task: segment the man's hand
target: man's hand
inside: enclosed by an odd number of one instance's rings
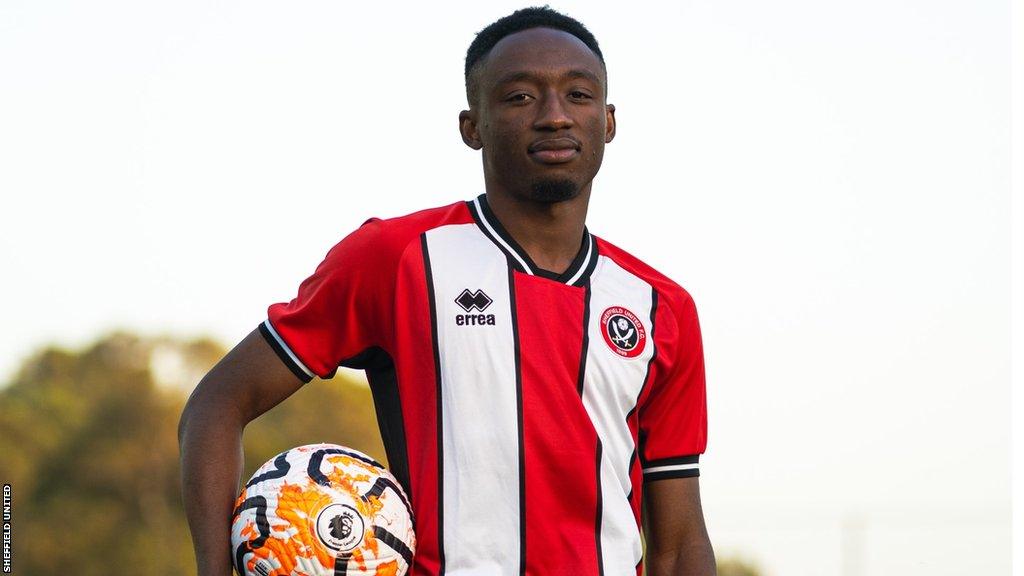
[[[233,505],[238,493],[243,466],[242,431],[248,423],[280,402],[301,387],[302,383],[282,362],[258,331],[253,331],[222,359],[201,381],[191,395],[180,419],[178,432],[181,455],[183,499],[195,550],[199,576],[231,576],[230,526]]]
[[[701,504],[698,477],[654,480],[644,486],[644,530],[646,541],[646,576],[715,576],[716,565],[713,551],[705,526]]]

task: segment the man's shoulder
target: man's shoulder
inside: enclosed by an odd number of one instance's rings
[[[375,252],[377,257],[384,257],[390,254],[398,255],[411,243],[418,240],[419,236],[428,231],[446,225],[472,222],[472,218],[464,201],[459,201],[447,205],[425,209],[399,216],[385,218],[371,217],[341,242],[351,244],[353,248]]]
[[[634,255],[602,238],[597,237],[599,254],[610,259],[620,267],[649,284],[657,295],[659,301],[667,303],[672,309],[679,311],[685,308],[693,306],[692,299],[688,291],[675,281]]]
[[[444,225],[462,223],[471,221],[471,216],[464,201],[458,201],[447,205],[424,209],[411,213],[399,216],[385,218],[373,217],[364,222],[360,229],[378,236],[382,239],[396,238],[395,239],[416,237],[425,232]]]
[[[461,201],[439,207],[431,208],[400,216],[382,219],[374,217],[367,220],[359,227],[345,236],[333,246],[319,268],[324,274],[343,273],[349,275],[357,270],[371,272],[375,276],[391,278],[410,248],[419,247],[419,236],[436,227],[473,221],[465,202]]]

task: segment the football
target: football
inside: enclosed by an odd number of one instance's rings
[[[241,576],[279,576],[301,574],[311,576],[360,575],[399,576],[406,574],[411,565],[416,545],[411,507],[408,498],[394,477],[374,459],[353,449],[333,444],[317,444],[293,448],[278,455],[259,468],[245,486],[237,499],[233,515],[231,536],[234,567]]]

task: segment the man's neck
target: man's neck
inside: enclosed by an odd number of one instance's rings
[[[497,191],[488,186],[487,195],[488,204],[500,223],[540,268],[558,274],[567,270],[578,253],[582,243],[591,187],[588,183],[576,198],[556,203],[544,203],[526,200],[504,191]]]

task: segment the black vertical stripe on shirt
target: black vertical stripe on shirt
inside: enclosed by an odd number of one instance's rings
[[[426,233],[422,233],[421,242],[429,304],[433,355],[436,384],[436,420],[437,436],[436,440],[437,460],[437,481],[438,485],[437,508],[439,575],[442,576],[445,572],[444,537],[444,525],[443,518],[444,496],[443,424],[442,381],[439,348],[437,317],[434,288]]]
[[[412,495],[404,418],[395,363],[389,352],[378,346],[373,346],[339,363],[342,366],[365,371],[373,398],[376,415],[390,470],[398,480],[406,495],[411,499]]]
[[[578,372],[577,387],[578,394],[582,398],[589,344],[589,328],[590,312],[591,286],[589,280],[584,284],[583,324],[582,345],[579,368]]]
[[[650,326],[648,333],[648,337],[649,345],[654,347],[653,351],[647,365],[643,383],[631,409],[626,415],[627,425],[629,419],[638,408],[638,403],[649,384],[651,370],[658,353],[658,348],[655,344],[655,332],[656,328],[655,319],[658,306],[658,295],[656,290],[652,287],[651,291]]]
[[[603,496],[601,472],[603,445],[600,439],[597,440],[596,455],[596,479],[597,493],[595,530],[597,561],[598,561],[598,576],[604,576],[601,530],[602,526],[603,506]]]
[[[404,417],[401,407],[400,389],[395,365],[390,355],[382,349],[373,367],[366,369],[366,374],[374,400],[376,414],[390,469],[410,499],[413,497],[409,466]]]
[[[526,572],[526,478],[523,407],[521,351],[516,299],[515,280],[515,271],[510,267],[508,271],[509,285],[509,297],[514,347],[514,357],[517,403],[517,417],[519,460],[519,501],[520,523],[520,558],[519,575],[524,576]]]

